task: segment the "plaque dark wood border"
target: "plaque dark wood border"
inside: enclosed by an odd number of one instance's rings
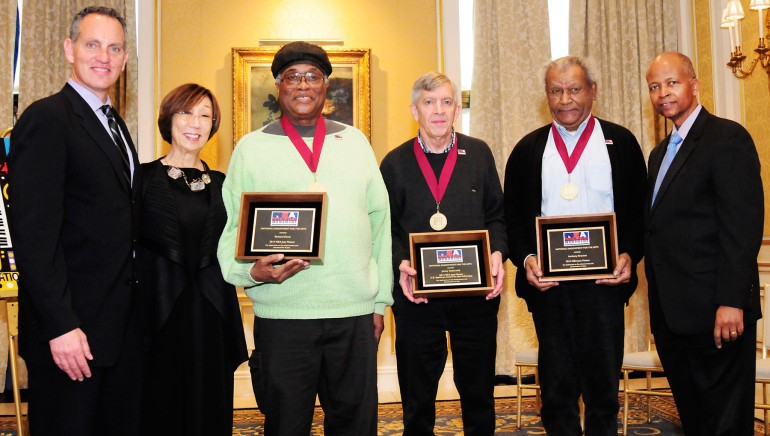
[[[424,297],[428,298],[470,296],[486,295],[494,290],[493,279],[491,271],[491,256],[488,230],[479,230],[477,231],[435,232],[419,233],[409,233],[409,239],[411,264],[417,271],[417,275],[412,277],[413,293],[414,297]],[[424,247],[469,244],[478,245],[479,260],[482,264],[481,279],[481,285],[473,287],[455,286],[423,288],[419,286],[422,266],[420,260],[419,249]]]
[[[277,252],[262,250],[254,251],[249,249],[247,241],[251,239],[251,226],[256,208],[269,207],[285,208],[296,207],[313,208],[317,210],[315,220],[315,229],[313,235],[313,249],[306,254],[296,253],[285,253],[284,260],[301,259],[309,261],[322,261],[323,257],[324,240],[327,205],[327,193],[321,192],[242,192],[241,206],[239,218],[235,259],[242,260],[254,260]]]
[[[616,220],[616,213],[605,213],[603,214],[590,214],[555,216],[541,216],[536,218],[537,255],[540,269],[543,273],[542,281],[558,281],[600,279],[614,277],[613,272],[617,264],[618,252]],[[558,229],[568,230],[583,227],[605,227],[605,254],[608,259],[608,268],[600,270],[584,270],[576,269],[570,275],[563,272],[551,272],[548,267],[548,252],[543,249],[546,244],[547,231]]]

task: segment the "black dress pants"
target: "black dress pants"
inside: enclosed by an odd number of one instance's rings
[[[259,408],[265,416],[265,436],[281,435],[306,436],[310,434],[316,394],[325,413],[324,435],[373,436],[377,433],[377,404],[376,343],[373,326],[373,314],[348,318],[299,320],[255,318],[254,329],[255,349],[249,361],[254,392]]]
[[[500,299],[487,300],[483,297],[451,298],[434,298],[427,304],[415,304],[408,301],[398,289],[394,294],[394,310],[396,331],[396,353],[400,390],[404,415],[404,436],[433,435],[435,420],[435,403],[439,381],[447,359],[447,331],[449,336],[453,358],[454,381],[460,395],[464,433],[466,436],[481,435],[493,435],[495,426],[494,386],[496,347],[497,317]]]
[[[716,348],[711,332],[692,335],[679,335],[672,332],[664,321],[656,296],[651,292],[650,297],[651,324],[658,352],[671,388],[685,434],[702,436],[719,435],[749,436],[754,434],[754,408],[756,357],[756,325],[746,325],[743,334],[733,342],[724,342],[721,349]]]
[[[557,286],[536,296],[535,303],[530,305],[539,342],[538,370],[540,379],[542,403],[541,416],[546,432],[550,435],[568,436],[582,434],[580,423],[578,399],[582,395],[585,406],[585,435],[617,435],[618,427],[617,415],[619,410],[618,394],[620,369],[622,365],[624,337],[624,312],[625,296],[623,292],[614,287],[596,284],[591,281],[562,282]]]
[[[110,367],[90,367],[92,376],[81,382],[71,380],[68,375],[54,365],[43,365],[27,364],[28,372],[29,418],[30,434],[37,436],[52,436],[67,435],[90,436],[108,435],[125,436],[137,436],[143,434],[140,428],[142,387],[142,350],[138,330],[132,334],[127,334],[117,363]]]

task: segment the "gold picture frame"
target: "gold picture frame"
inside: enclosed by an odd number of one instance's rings
[[[278,119],[280,115],[277,99],[277,89],[270,69],[275,53],[279,48],[232,48],[233,66],[233,146],[246,134]],[[329,79],[329,85],[324,115],[331,119],[355,126],[371,141],[371,98],[370,75],[370,49],[326,49],[334,70]]]

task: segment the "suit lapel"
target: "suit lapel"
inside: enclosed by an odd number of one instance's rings
[[[62,91],[67,98],[71,101],[73,109],[76,115],[81,118],[81,125],[83,128],[107,157],[116,175],[119,179],[121,184],[128,192],[129,188],[123,171],[122,160],[120,153],[112,139],[94,112],[77,92],[68,83]],[[129,142],[132,154],[132,158],[136,161],[136,153],[130,138],[126,138]],[[122,129],[126,127],[118,117]]]
[[[655,182],[661,166],[666,147],[670,137],[670,134],[654,148],[650,155],[649,160],[648,188],[647,191],[647,210],[652,210],[652,206],[651,202],[654,189]]]
[[[665,201],[666,193],[671,185],[676,181],[677,177],[692,153],[698,145],[700,137],[704,130],[708,113],[704,108],[702,108],[686,137],[682,143],[665,175],[657,194],[655,201],[651,206],[651,214],[655,211],[660,202]],[[662,151],[656,154],[654,177],[651,181],[653,186],[658,174],[663,159],[664,151]],[[670,134],[657,148],[664,150],[667,146],[670,136]],[[652,191],[649,191],[651,197]]]

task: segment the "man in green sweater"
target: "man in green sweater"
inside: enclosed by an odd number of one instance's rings
[[[254,350],[249,361],[256,400],[265,418],[265,435],[307,435],[310,431],[316,394],[325,413],[325,435],[375,435],[377,431],[377,387],[376,364],[377,343],[383,328],[384,307],[392,304],[391,239],[388,195],[372,150],[365,136],[357,129],[322,117],[331,64],[325,51],[318,46],[299,41],[287,44],[276,53],[271,69],[275,78],[282,119],[242,137],[234,150],[222,194],[229,219],[219,242],[218,257],[225,279],[234,285],[244,287],[254,306]],[[284,254],[273,254],[254,261],[242,261],[234,259],[242,192],[303,192],[324,191],[328,195],[323,258],[323,264],[296,259],[283,262]]]

